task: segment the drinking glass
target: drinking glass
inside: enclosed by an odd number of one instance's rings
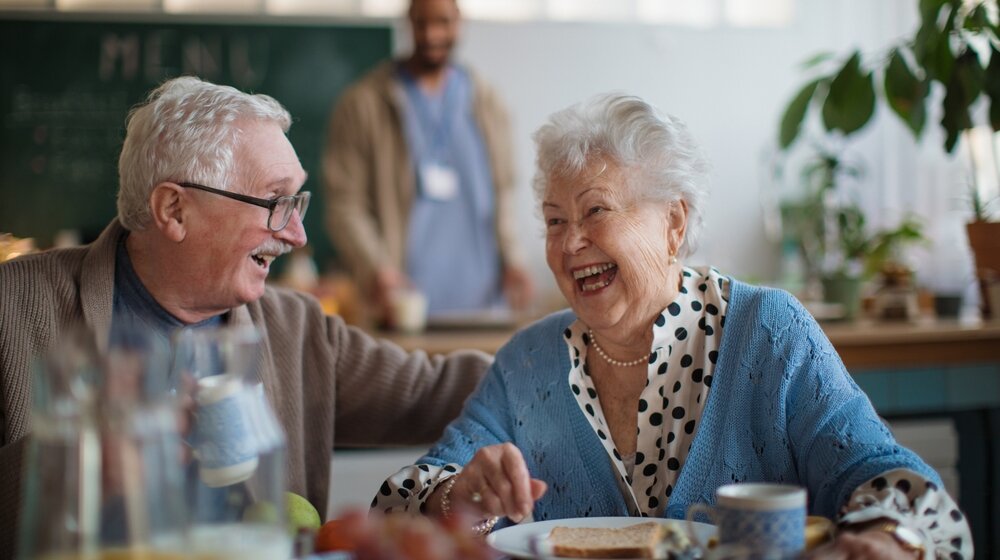
[[[66,335],[48,356],[34,365],[32,431],[28,445],[18,553],[22,559],[83,559],[92,560],[142,558],[152,560],[182,559],[188,518],[183,501],[182,448],[178,431],[179,411],[166,374],[169,354],[165,345],[155,345],[155,340],[139,334],[103,353],[97,352],[91,334],[78,330]]]
[[[285,509],[285,440],[283,432],[265,396],[259,375],[260,343],[258,332],[250,327],[224,327],[181,331],[175,339],[175,375],[190,394],[193,405],[193,430],[187,435],[194,459],[186,473],[186,496],[192,518],[189,545],[195,554],[210,554],[213,558],[256,559],[287,558],[291,556],[291,539],[286,528]]]

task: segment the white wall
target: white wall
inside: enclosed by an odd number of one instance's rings
[[[742,29],[723,26],[706,29],[626,23],[572,23],[550,22],[507,23],[467,21],[458,54],[496,86],[514,114],[520,184],[521,236],[531,258],[533,273],[545,287],[555,286],[544,263],[542,231],[529,186],[534,163],[530,136],[552,112],[597,93],[614,90],[636,94],[687,122],[713,164],[713,193],[705,212],[707,226],[701,250],[689,262],[710,263],[729,273],[756,280],[775,279],[779,265],[777,246],[766,237],[762,205],[770,177],[767,161],[774,156],[778,123],[785,104],[806,80],[799,64],[820,50],[844,54],[852,46],[862,46],[871,57],[917,25],[915,0],[797,0],[792,23],[786,27]],[[936,137],[929,138],[920,161],[938,171],[917,173],[918,153],[903,128],[893,121],[876,127],[851,145],[868,170],[857,194],[871,210],[873,223],[894,222],[919,198],[928,209],[938,207],[938,198],[912,195],[913,185],[940,175],[941,154]],[[407,52],[409,41],[404,30],[397,34],[399,51]],[[878,107],[882,121],[889,121],[885,107]]]

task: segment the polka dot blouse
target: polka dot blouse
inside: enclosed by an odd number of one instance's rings
[[[647,380],[638,405],[638,430],[635,454],[622,456],[613,443],[587,364],[590,347],[588,327],[578,320],[563,333],[571,365],[566,381],[619,476],[619,487],[632,515],[657,517],[663,514],[692,443],[711,387],[729,299],[729,280],[713,268],[696,269],[684,267],[680,294],[653,322],[653,342],[648,361]],[[953,499],[935,484],[910,470],[893,470],[860,486],[842,510],[842,521],[852,523],[883,517],[894,519],[918,531],[926,541],[928,556],[955,559],[972,557],[971,536]],[[461,465],[449,464],[443,467],[420,464],[403,468],[384,482],[370,506],[384,512],[424,512],[427,498],[442,484],[461,470]]]
[[[589,360],[598,359],[591,346],[587,326],[578,320],[564,332],[572,366],[568,376],[568,382],[582,411],[602,443],[619,476],[619,483],[632,515],[658,517],[665,509],[692,442],[710,389],[728,301],[729,280],[710,268],[703,273],[685,267],[679,294],[654,321],[652,346],[648,361],[646,384],[640,396],[637,413],[638,425],[635,455],[623,456],[613,442],[587,365]]]

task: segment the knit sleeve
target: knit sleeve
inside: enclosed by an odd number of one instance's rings
[[[509,429],[508,400],[499,366],[495,362],[480,385],[469,399],[460,416],[447,426],[441,438],[413,465],[404,468],[385,481],[372,503],[372,508],[387,511],[423,512],[422,506],[438,486],[457,473],[470,461],[479,448],[512,441]]]
[[[372,98],[366,81],[351,87],[338,99],[328,123],[326,144],[322,156],[323,173],[327,231],[341,258],[357,278],[360,286],[367,286],[379,265],[389,260],[386,241],[375,219],[369,198],[373,187],[371,158],[373,125],[366,119],[366,103]]]
[[[783,407],[793,460],[792,464],[797,480],[806,485],[810,494],[811,511],[833,519],[856,489],[866,481],[893,469],[908,469],[940,485],[939,475],[916,454],[898,444],[873,407],[867,396],[854,381],[820,327],[795,299],[788,295],[784,302],[788,309],[764,325],[773,344],[769,361],[763,365],[762,371],[779,367],[783,374],[780,384],[783,397],[777,406]]]
[[[935,482],[915,472],[904,469],[895,469],[872,478],[856,489],[842,509],[840,524],[855,524],[882,518],[891,519],[914,530],[923,537],[927,559],[935,558],[953,560],[973,557],[973,546],[970,529],[966,519],[950,495]]]
[[[438,438],[446,424],[460,414],[463,403],[479,382],[491,361],[490,355],[475,351],[459,351],[443,356],[429,356],[422,350],[408,352],[391,342],[373,337],[355,327],[336,322],[333,326],[333,346],[338,349],[336,360],[336,444],[341,445],[404,445],[425,444]]]

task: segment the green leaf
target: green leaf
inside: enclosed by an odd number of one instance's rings
[[[940,13],[941,8],[947,4],[947,0],[919,0],[919,11],[924,25],[932,25],[936,26],[939,12]]]
[[[938,38],[943,32],[939,24],[941,18],[940,14],[945,7],[951,10],[948,0],[919,0],[919,11],[921,18],[921,22],[912,45],[915,54],[922,67],[929,54],[938,45]]]
[[[920,138],[926,119],[925,99],[929,89],[927,83],[917,78],[914,74],[898,49],[893,49],[885,74],[885,93],[890,107],[910,129],[915,138]]]
[[[856,50],[832,81],[822,109],[823,123],[829,131],[840,130],[847,136],[867,124],[874,112],[875,98],[872,72],[864,73],[860,67],[860,53]]]
[[[824,62],[833,58],[835,53],[829,52],[822,52],[814,55],[801,63],[800,67],[805,70],[815,67]]]
[[[944,113],[941,121],[946,133],[945,148],[948,153],[952,152],[962,131],[972,127],[972,121],[969,114],[969,108],[981,91],[983,82],[983,71],[979,64],[978,56],[971,49],[967,49],[957,60],[953,71],[947,83],[947,89],[943,104]]]
[[[921,28],[914,43],[913,50],[919,65],[924,68],[927,75],[927,79],[947,83],[951,75],[955,62],[955,57],[951,47],[950,37],[954,27],[955,10],[952,10],[941,27],[935,25]]]
[[[779,142],[781,149],[786,149],[794,142],[797,137],[809,105],[818,85],[823,79],[817,79],[807,85],[800,90],[789,104],[782,118],[779,135]]]
[[[964,29],[974,33],[980,33],[991,28],[990,23],[985,4],[979,4],[967,15],[963,24]]]
[[[962,85],[962,90],[969,105],[975,101],[983,90],[984,76],[984,71],[977,53],[972,48],[967,48],[959,57],[956,61],[955,70]]]
[[[990,99],[990,108],[989,113],[991,124],[994,131],[1000,130],[1000,53],[995,46],[991,46],[990,61],[984,73],[983,80],[983,91]]]

